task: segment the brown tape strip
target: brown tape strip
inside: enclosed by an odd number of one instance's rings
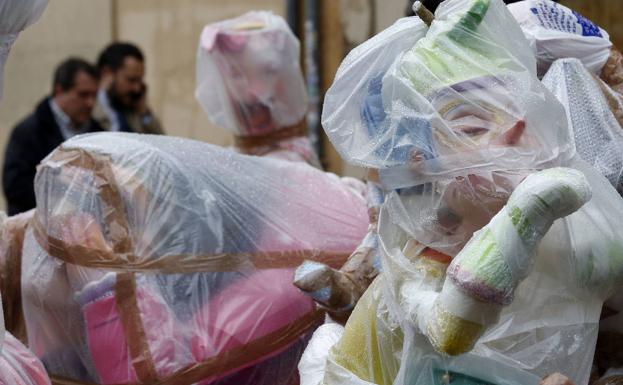
[[[292,126],[280,129],[267,134],[254,136],[234,136],[234,142],[235,146],[243,150],[258,147],[274,145],[276,142],[287,139],[298,137],[303,137],[307,135],[307,126],[305,120],[301,120],[300,122]]]
[[[125,338],[127,342],[132,364],[138,378],[141,383],[151,384],[156,382],[158,377],[155,366],[149,347],[145,331],[142,323],[136,295],[136,283],[134,273],[123,273],[117,275],[114,291],[117,309],[124,329]]]
[[[34,235],[40,245],[50,255],[65,262],[85,267],[110,269],[120,271],[157,271],[163,273],[222,272],[227,271],[234,271],[253,267],[258,269],[289,268],[297,267],[306,260],[311,260],[324,263],[335,268],[339,268],[349,256],[349,252],[336,252],[313,250],[299,250],[249,253],[202,255],[172,255],[153,260],[145,260],[129,253],[122,254],[78,245],[70,245],[59,239],[47,235],[41,223],[36,218],[32,223]]]
[[[223,374],[238,368],[245,368],[251,363],[260,359],[278,348],[291,345],[303,334],[320,324],[324,318],[324,312],[315,309],[295,322],[277,330],[243,346],[238,347],[177,372],[165,379],[137,384],[113,384],[117,385],[139,385],[143,384],[158,385],[190,385],[205,379]],[[98,385],[90,382],[79,381],[53,375],[51,377],[53,385]]]
[[[133,253],[128,221],[125,215],[125,209],[116,182],[109,157],[98,156],[79,149],[66,149],[61,146],[45,163],[49,167],[73,166],[90,171],[96,176],[97,184],[96,188],[105,206],[106,215],[104,219],[109,229],[108,238],[112,243],[112,251],[92,248],[79,245],[70,245],[57,238],[48,235],[44,224],[38,216],[33,221],[34,234],[40,245],[52,256],[69,263],[92,268],[104,268],[123,271],[152,271],[157,270],[164,273],[175,273],[231,271],[251,267],[262,269],[275,268],[295,268],[305,260],[312,260],[324,263],[338,269],[351,253],[314,250],[305,250],[228,254],[200,255],[179,255],[162,257],[157,260],[146,261]],[[301,129],[298,125],[293,127],[295,132]]]

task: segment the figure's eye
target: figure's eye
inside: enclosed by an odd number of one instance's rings
[[[485,134],[495,128],[494,117],[491,113],[481,106],[475,104],[462,102],[458,102],[449,105],[442,111],[440,111],[442,117],[454,131],[471,137]]]

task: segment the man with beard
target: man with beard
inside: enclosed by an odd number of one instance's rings
[[[144,82],[145,66],[144,57],[139,48],[132,44],[117,42],[111,44],[103,50],[98,59],[98,67],[102,80],[101,86],[97,99],[97,104],[93,115],[103,128],[112,131],[130,132],[152,134],[164,134],[163,130],[159,121],[148,107],[146,101],[147,87]]]
[[[3,187],[8,205],[8,214],[12,215],[35,208],[35,196],[33,183],[38,163],[64,141],[75,135],[103,130],[92,118],[91,114],[95,105],[99,81],[97,68],[81,59],[70,58],[59,65],[55,71],[51,96],[47,97],[38,104],[34,112],[16,126],[13,130],[6,148],[3,176]]]

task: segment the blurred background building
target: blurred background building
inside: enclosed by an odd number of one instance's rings
[[[270,10],[287,18],[303,42],[302,62],[307,74],[309,91],[312,96],[309,123],[317,128],[317,139],[324,165],[330,170],[342,174],[361,176],[362,172],[343,163],[317,125],[323,92],[329,87],[339,64],[349,50],[404,15],[408,1],[402,0],[131,0],[52,0],[40,21],[20,35],[9,57],[5,74],[5,95],[0,105],[0,159],[4,159],[4,151],[11,128],[21,119],[28,114],[42,97],[50,92],[53,68],[62,60],[72,54],[94,61],[100,50],[112,40],[130,41],[140,46],[146,55],[147,75],[146,80],[149,87],[149,102],[169,135],[182,136],[226,146],[232,142],[231,136],[221,129],[212,126],[194,97],[196,52],[199,35],[204,25],[220,20],[237,16],[249,10],[260,9]],[[615,45],[623,47],[623,24],[617,22],[623,14],[623,0],[561,0],[560,2],[575,9],[608,31]],[[4,198],[0,196],[0,209],[4,208]]]

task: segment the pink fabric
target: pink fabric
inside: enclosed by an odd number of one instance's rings
[[[132,366],[124,331],[117,309],[117,303],[112,291],[110,293],[82,307],[87,331],[87,340],[93,361],[102,384],[132,383],[137,381],[136,374]],[[182,358],[183,354],[176,354],[176,349],[180,349],[183,343],[169,310],[165,303],[153,291],[139,286],[137,290],[137,300],[144,328],[152,356],[159,376],[164,377],[185,366]]]
[[[5,338],[0,357],[0,385],[50,385],[50,381],[44,368],[40,361],[22,344],[10,334],[6,331]]]
[[[193,329],[199,333],[191,341],[192,350],[195,360],[200,362],[251,342],[287,326],[314,310],[314,303],[291,284],[293,273],[293,269],[271,269],[255,272],[249,278],[241,279],[230,285],[209,301],[193,319]],[[259,363],[282,352],[295,343],[272,349],[269,354],[254,361],[245,364],[227,373],[220,373],[219,377]],[[206,379],[202,384],[209,384],[212,379]],[[274,343],[281,345],[278,340]]]
[[[248,277],[237,280],[208,301],[192,320],[190,325],[177,324],[163,300],[146,287],[137,287],[137,298],[143,325],[158,374],[162,378],[195,362],[200,362],[248,343],[277,330],[303,317],[314,309],[313,302],[297,290],[291,283],[293,273],[292,269],[272,269],[254,272]],[[124,331],[117,309],[117,301],[110,290],[107,294],[83,306],[83,313],[87,330],[87,339],[92,358],[102,384],[137,382],[136,374],[132,366]],[[220,373],[219,378],[263,361],[284,351],[292,344],[273,349],[265,356],[252,362],[242,363],[240,367],[226,373]],[[195,334],[186,340],[178,334],[177,330],[192,330]],[[191,349],[193,360],[186,361],[184,351],[187,347]],[[211,382],[209,378],[203,384]]]
[[[264,251],[321,250],[325,252],[350,253],[354,251],[366,234],[369,221],[365,199],[352,191],[350,187],[345,188],[343,181],[335,176],[335,183],[328,183],[319,181],[317,171],[304,165],[288,166],[282,170],[288,173],[288,177],[292,184],[292,189],[307,189],[314,194],[314,200],[306,202],[288,201],[283,203],[288,206],[287,217],[275,219],[272,226],[264,226],[258,249]],[[313,209],[313,216],[308,215]]]

